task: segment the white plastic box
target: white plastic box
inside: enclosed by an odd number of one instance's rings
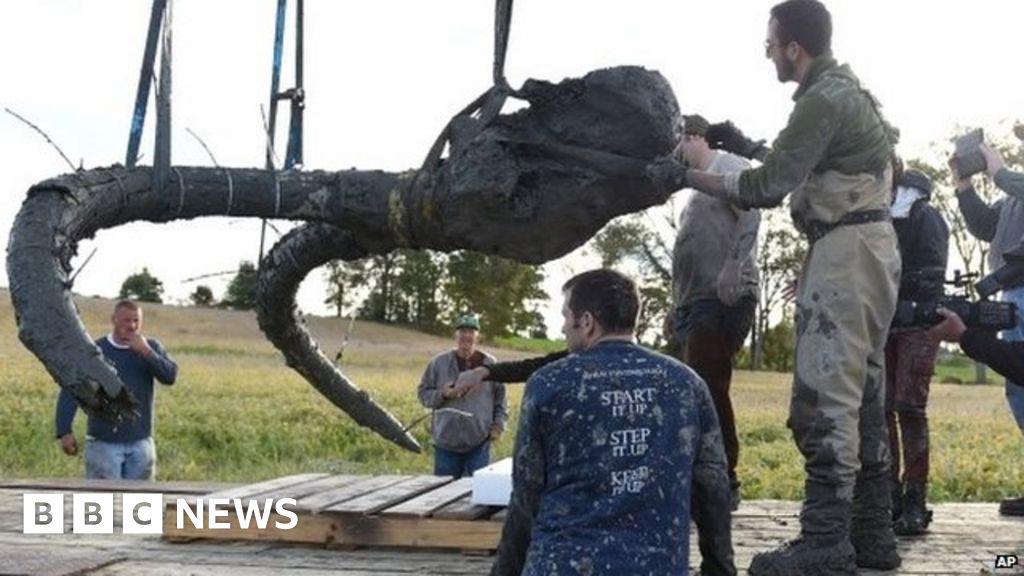
[[[505,506],[509,505],[512,488],[512,458],[505,458],[475,472],[472,479],[472,500],[474,504],[498,506]]]

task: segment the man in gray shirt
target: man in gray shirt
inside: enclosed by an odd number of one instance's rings
[[[756,265],[756,242],[761,215],[757,209],[741,209],[721,199],[692,192],[680,216],[679,229],[673,251],[673,308],[667,320],[671,332],[682,345],[681,359],[702,377],[710,389],[722,430],[727,457],[733,510],[739,503],[739,484],[736,473],[739,449],[732,403],[729,394],[732,371],[732,358],[742,345],[751,327],[758,294],[758,273]],[[699,115],[684,116],[683,135],[678,151],[687,165],[700,170],[720,174],[738,172],[751,167],[746,159],[724,151],[711,149],[705,137],[710,123]]]
[[[489,463],[491,443],[499,439],[508,417],[505,384],[489,381],[472,389],[458,390],[453,385],[460,372],[495,363],[494,357],[478,348],[480,323],[476,314],[463,314],[455,320],[455,348],[435,356],[426,367],[418,387],[418,399],[422,405],[433,410],[431,428],[435,457],[434,475],[472,476],[473,472]]]

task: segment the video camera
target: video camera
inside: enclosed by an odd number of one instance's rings
[[[969,283],[978,274],[962,274],[958,269],[955,273],[954,280],[944,282],[961,290],[963,294],[945,296],[936,302],[918,302],[906,300],[897,302],[897,308],[892,324],[893,330],[903,330],[929,327],[941,322],[945,319],[937,313],[937,308],[943,307],[957,314],[967,326],[986,330],[995,331],[1013,328],[1018,325],[1017,308],[1013,303],[990,301],[986,299],[1000,289],[1013,286],[998,285],[995,290],[984,294],[980,285],[987,282],[986,289],[994,283],[1000,281],[992,278],[1004,270],[1004,266],[978,283],[976,287],[983,297],[977,302],[970,301],[967,294]],[[1024,259],[1018,264],[1024,274]]]
[[[1005,264],[997,270],[980,280],[975,286],[980,298],[987,298],[1001,290],[1014,288],[1024,285],[1024,243],[1022,245],[1012,250],[1003,253]]]

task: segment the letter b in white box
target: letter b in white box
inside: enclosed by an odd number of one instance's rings
[[[124,493],[122,497],[122,525],[124,534],[163,534],[163,527],[164,506],[162,494],[156,493]]]
[[[64,530],[64,516],[63,493],[24,493],[23,498],[23,534],[62,534]]]
[[[72,498],[73,522],[73,531],[77,534],[113,534],[113,520],[115,512],[113,493],[74,493]]]

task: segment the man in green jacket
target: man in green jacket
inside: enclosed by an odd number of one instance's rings
[[[671,190],[688,186],[745,208],[778,206],[789,193],[793,222],[809,238],[810,247],[799,279],[795,313],[796,346],[795,369],[788,425],[805,460],[806,478],[800,537],[779,548],[756,555],[748,572],[753,575],[853,575],[858,566],[890,570],[900,564],[891,524],[891,498],[888,486],[889,456],[884,415],[884,345],[896,302],[900,265],[895,233],[889,219],[894,132],[882,118],[876,102],[845,64],[840,66],[831,54],[831,15],[818,0],[788,0],[772,8],[765,45],[766,57],[773,61],[780,81],[799,83],[788,123],[769,150],[748,140],[725,148],[762,158],[762,166],[725,176],[685,169],[666,157],[649,166],[650,177]]]

